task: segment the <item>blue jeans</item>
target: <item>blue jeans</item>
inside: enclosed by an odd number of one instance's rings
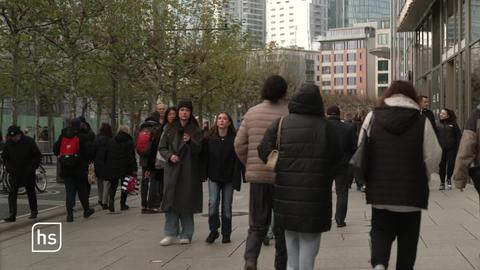
[[[233,187],[232,183],[227,183],[215,182],[210,180],[208,185],[209,191],[209,225],[210,231],[217,231],[220,226],[219,208],[220,200],[220,194],[222,198],[222,212],[221,235],[230,235],[232,230],[232,209],[233,191]]]
[[[179,214],[172,212],[166,212],[165,215],[166,220],[165,225],[164,232],[166,236],[173,237],[177,237],[177,236],[181,239],[188,239],[191,241],[193,236],[194,230],[194,218],[193,214]]]

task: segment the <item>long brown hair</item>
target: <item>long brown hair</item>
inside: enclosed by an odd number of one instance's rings
[[[225,114],[227,117],[230,123],[227,133],[229,135],[234,135],[236,134],[236,130],[233,123],[233,120],[229,113],[222,111],[223,112],[219,112],[216,116],[215,121],[212,127],[209,131],[207,135],[208,138],[219,138],[218,126],[217,125],[218,118],[221,114]]]
[[[417,93],[414,86],[411,82],[403,80],[394,80],[396,81],[392,81],[390,85],[383,95],[379,101],[379,106],[385,106],[385,99],[386,99],[396,94],[401,94],[413,100],[413,101],[417,103]]]

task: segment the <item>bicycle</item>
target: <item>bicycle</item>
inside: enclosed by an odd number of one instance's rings
[[[48,183],[45,169],[40,163],[40,165],[37,169],[35,175],[35,186],[36,190],[40,193],[42,193],[46,192],[47,188],[47,183]],[[11,189],[10,178],[8,172],[7,172],[5,167],[3,164],[1,165],[0,178],[2,191],[8,193],[12,188]],[[17,194],[22,195],[27,193],[26,189],[23,186],[18,188]]]

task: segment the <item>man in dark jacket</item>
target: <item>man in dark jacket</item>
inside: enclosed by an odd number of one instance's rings
[[[437,133],[437,129],[435,117],[432,111],[428,109],[430,104],[429,101],[429,97],[423,95],[418,97],[418,102],[421,108],[421,112],[431,123],[433,128]]]
[[[17,198],[18,188],[24,185],[27,191],[29,204],[31,212],[30,219],[36,218],[38,213],[37,202],[35,190],[35,173],[41,161],[41,152],[33,139],[23,134],[19,126],[9,126],[7,135],[8,139],[4,147],[2,154],[2,159],[9,174],[9,180],[11,187],[8,197],[9,208],[10,216],[3,220],[6,222],[12,222],[16,221],[17,207]]]
[[[338,138],[339,131],[325,119],[323,103],[318,86],[310,85],[303,85],[289,103],[289,115],[283,118],[280,136],[279,157],[276,169],[276,177],[274,197],[274,207],[275,223],[285,230],[285,238],[288,256],[287,269],[313,269],[315,258],[318,252],[321,233],[330,230],[332,213],[332,197],[331,193],[333,168],[337,165],[343,155]],[[277,133],[280,120],[275,120],[267,130],[262,141],[258,147],[259,156],[265,163],[272,150],[276,148]],[[298,248],[302,246],[302,253]]]
[[[349,187],[353,180],[353,175],[348,164],[356,149],[356,138],[355,131],[352,126],[342,122],[340,118],[340,110],[338,106],[332,106],[327,109],[327,116],[331,126],[334,126],[338,132],[337,136],[341,142],[341,148],[337,150],[344,154],[341,161],[334,171],[335,187],[337,197],[335,219],[338,227],[346,227],[345,219],[347,214],[348,200],[348,193]]]
[[[84,217],[87,218],[93,214],[94,210],[89,207],[88,182],[88,169],[89,165],[94,159],[93,145],[86,133],[80,131],[81,120],[77,118],[71,121],[70,126],[64,129],[53,147],[53,151],[56,156],[62,156],[61,149],[62,141],[64,138],[71,139],[78,136],[79,142],[78,161],[74,164],[68,167],[64,164],[60,163],[60,175],[64,180],[66,191],[66,200],[67,222],[73,222],[73,208],[75,204],[75,199],[77,192],[84,211]]]

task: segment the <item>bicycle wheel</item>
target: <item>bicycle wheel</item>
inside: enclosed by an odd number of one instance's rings
[[[41,166],[37,169],[36,174],[36,189],[41,193],[46,192],[47,188],[47,179],[46,170]]]

